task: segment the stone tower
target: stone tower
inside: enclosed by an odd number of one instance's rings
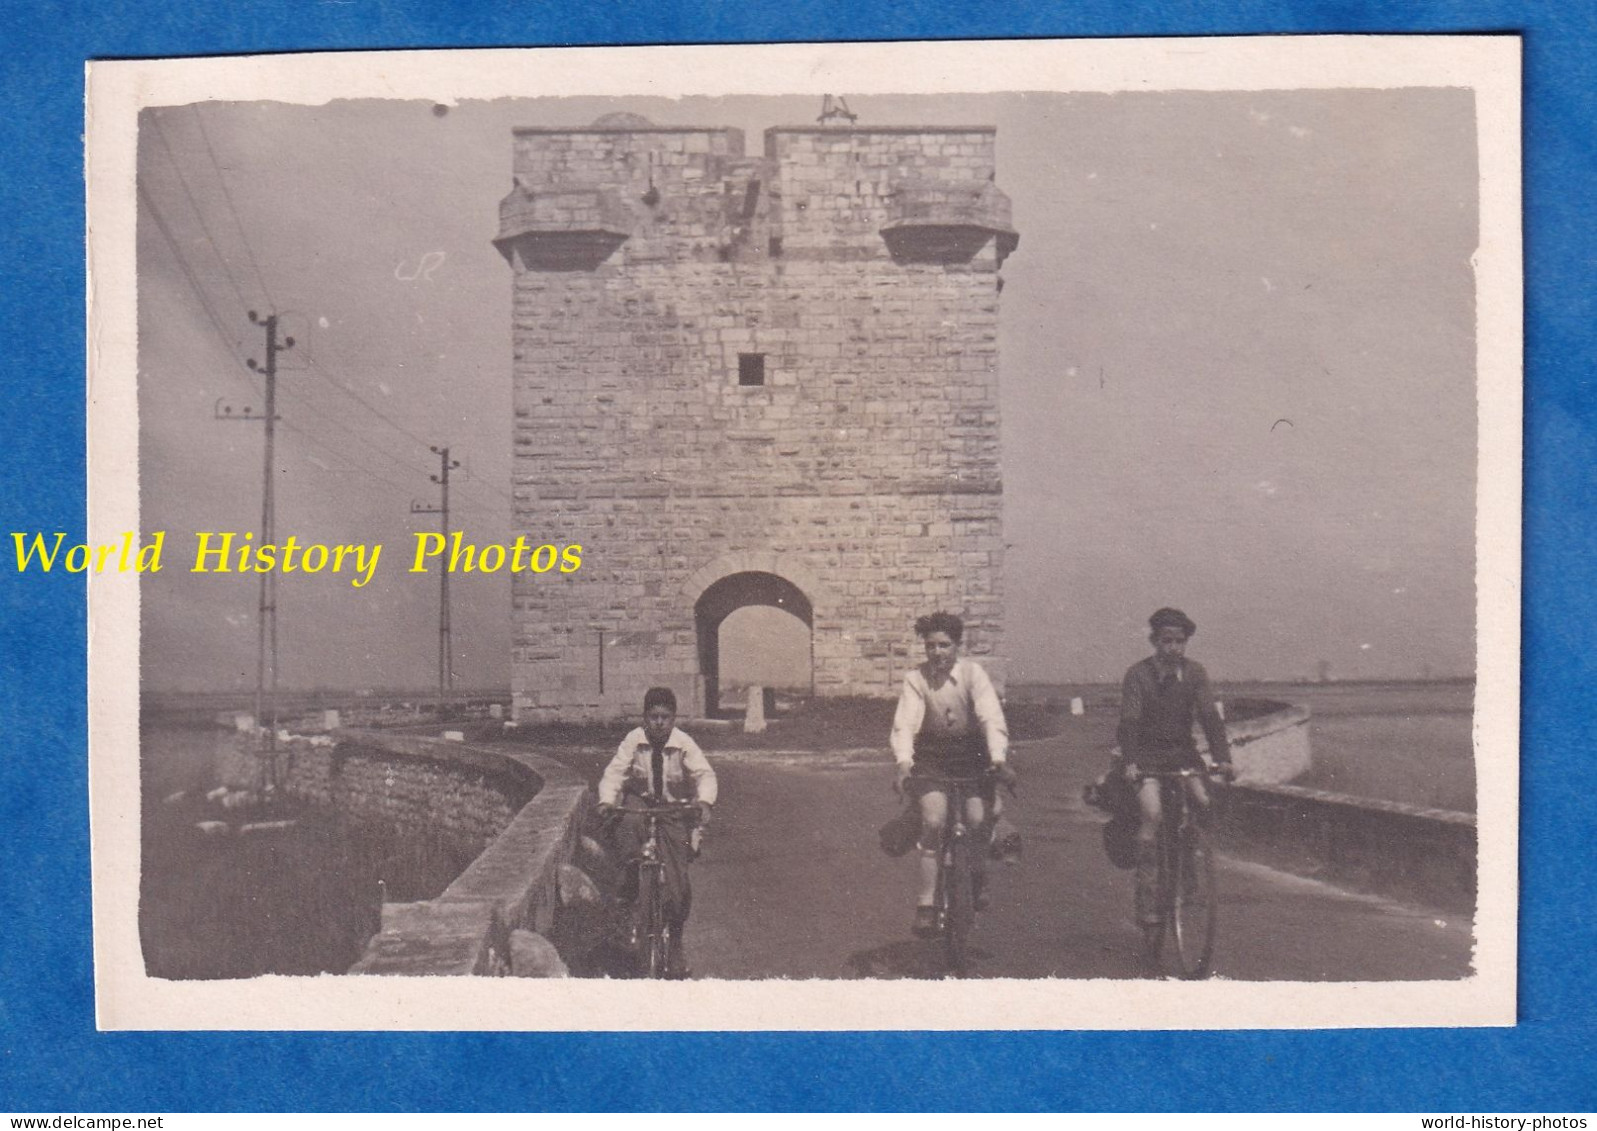
[[[514,577],[513,707],[518,718],[600,718],[636,714],[647,685],[673,686],[684,716],[715,709],[719,692],[719,624],[743,605],[777,605],[809,625],[815,694],[889,696],[917,655],[914,617],[942,608],[965,616],[968,648],[1002,680],[1002,491],[999,462],[998,268],[1017,243],[1007,197],[995,186],[995,129],[988,127],[782,127],[766,130],[763,156],[746,156],[738,129],[657,127],[634,115],[607,115],[589,128],[516,130],[513,191],[502,203],[498,247],[514,270],[514,525],[530,536],[583,546],[580,571]]]

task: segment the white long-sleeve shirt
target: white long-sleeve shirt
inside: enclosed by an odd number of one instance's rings
[[[694,800],[712,804],[717,800],[717,780],[711,764],[692,738],[674,727],[666,741],[662,759],[664,797],[669,800],[680,801]],[[637,727],[626,735],[603,773],[598,786],[598,799],[601,804],[616,804],[623,786],[629,777],[649,786],[652,774],[652,748],[642,727]]]
[[[913,761],[916,736],[924,730],[929,734],[966,735],[979,728],[984,737],[990,759],[995,766],[1007,759],[1008,740],[1007,725],[997,693],[983,668],[970,659],[958,658],[946,679],[937,687],[932,687],[924,665],[906,674],[897,707],[890,737],[890,747],[896,762],[905,766]]]

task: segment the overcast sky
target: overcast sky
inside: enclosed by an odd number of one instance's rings
[[[1191,649],[1220,678],[1300,678],[1328,666],[1340,678],[1467,674],[1473,671],[1475,450],[1474,279],[1477,199],[1473,101],[1467,90],[850,98],[861,125],[996,124],[999,184],[1012,197],[1020,248],[1005,264],[1001,340],[1008,655],[1012,680],[1113,680],[1145,650],[1144,619],[1159,604],[1181,604],[1201,625]],[[258,529],[262,426],[214,420],[216,403],[260,409],[259,381],[241,363],[264,355],[245,310],[278,310],[297,347],[280,359],[278,540],[383,543],[385,556],[371,585],[355,590],[346,575],[285,576],[278,599],[284,685],[429,685],[436,675],[437,579],[405,573],[414,534],[437,521],[409,508],[437,503],[431,444],[452,446],[454,523],[478,543],[510,541],[510,270],[490,244],[510,178],[512,127],[582,125],[621,109],[660,123],[741,126],[756,153],[764,127],[814,121],[818,98],[556,99],[463,103],[438,114],[430,103],[213,104],[146,111],[140,129],[140,406],[142,529],[168,531],[167,569],[144,582],[144,677],[154,689],[254,686],[254,578],[189,574],[194,531]],[[456,675],[463,686],[508,684],[509,579],[505,576],[453,578]],[[557,515],[528,534],[562,542]]]

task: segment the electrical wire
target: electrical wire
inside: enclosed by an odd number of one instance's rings
[[[173,254],[180,270],[188,282],[229,357],[239,366],[237,371],[242,379],[244,368],[235,352],[239,345],[229,339],[205,289],[200,283],[175,237],[153,199],[140,181],[136,186],[138,197],[142,199]],[[252,385],[254,391],[259,392],[259,388]]]
[[[218,336],[236,363],[235,345],[229,342],[212,302],[158,207],[141,182],[138,190]],[[282,385],[279,391],[312,411],[318,418],[347,433],[357,442],[410,474],[426,475],[430,473],[389,453],[311,400],[306,394]],[[429,450],[433,445],[413,431],[405,427],[352,389],[347,383],[321,365],[313,363],[310,367],[322,380],[418,446]],[[219,249],[211,229],[180,168],[164,130],[152,118],[158,136],[176,173],[185,195],[201,227],[216,254],[241,305],[248,306],[241,289]],[[244,239],[245,250],[261,290],[275,309],[275,302],[247,238],[242,220],[233,202],[197,108],[194,108],[205,145],[236,227]],[[493,493],[515,508],[515,500],[509,492],[468,474],[463,483]],[[479,500],[474,508],[468,503],[465,509],[476,509],[486,513],[500,513],[497,506],[486,506]],[[261,391],[239,370],[235,370],[258,396]],[[286,426],[306,436],[310,435],[282,421]]]
[[[252,305],[244,296],[242,289],[206,220],[204,213],[195,198],[158,116],[151,116],[150,121],[176,175],[183,192],[195,214],[209,244],[221,266],[242,308],[249,309]]]
[[[265,296],[271,309],[276,310],[275,299],[266,283],[264,276],[228,187],[227,179],[217,158],[204,122],[204,116],[199,103],[194,103],[192,108],[205,148],[221,189],[230,214],[238,231],[258,286]]]

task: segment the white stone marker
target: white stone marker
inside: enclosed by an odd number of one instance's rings
[[[764,690],[762,686],[754,685],[747,690],[747,703],[743,726],[744,733],[762,733],[766,728],[766,720],[764,710]]]

